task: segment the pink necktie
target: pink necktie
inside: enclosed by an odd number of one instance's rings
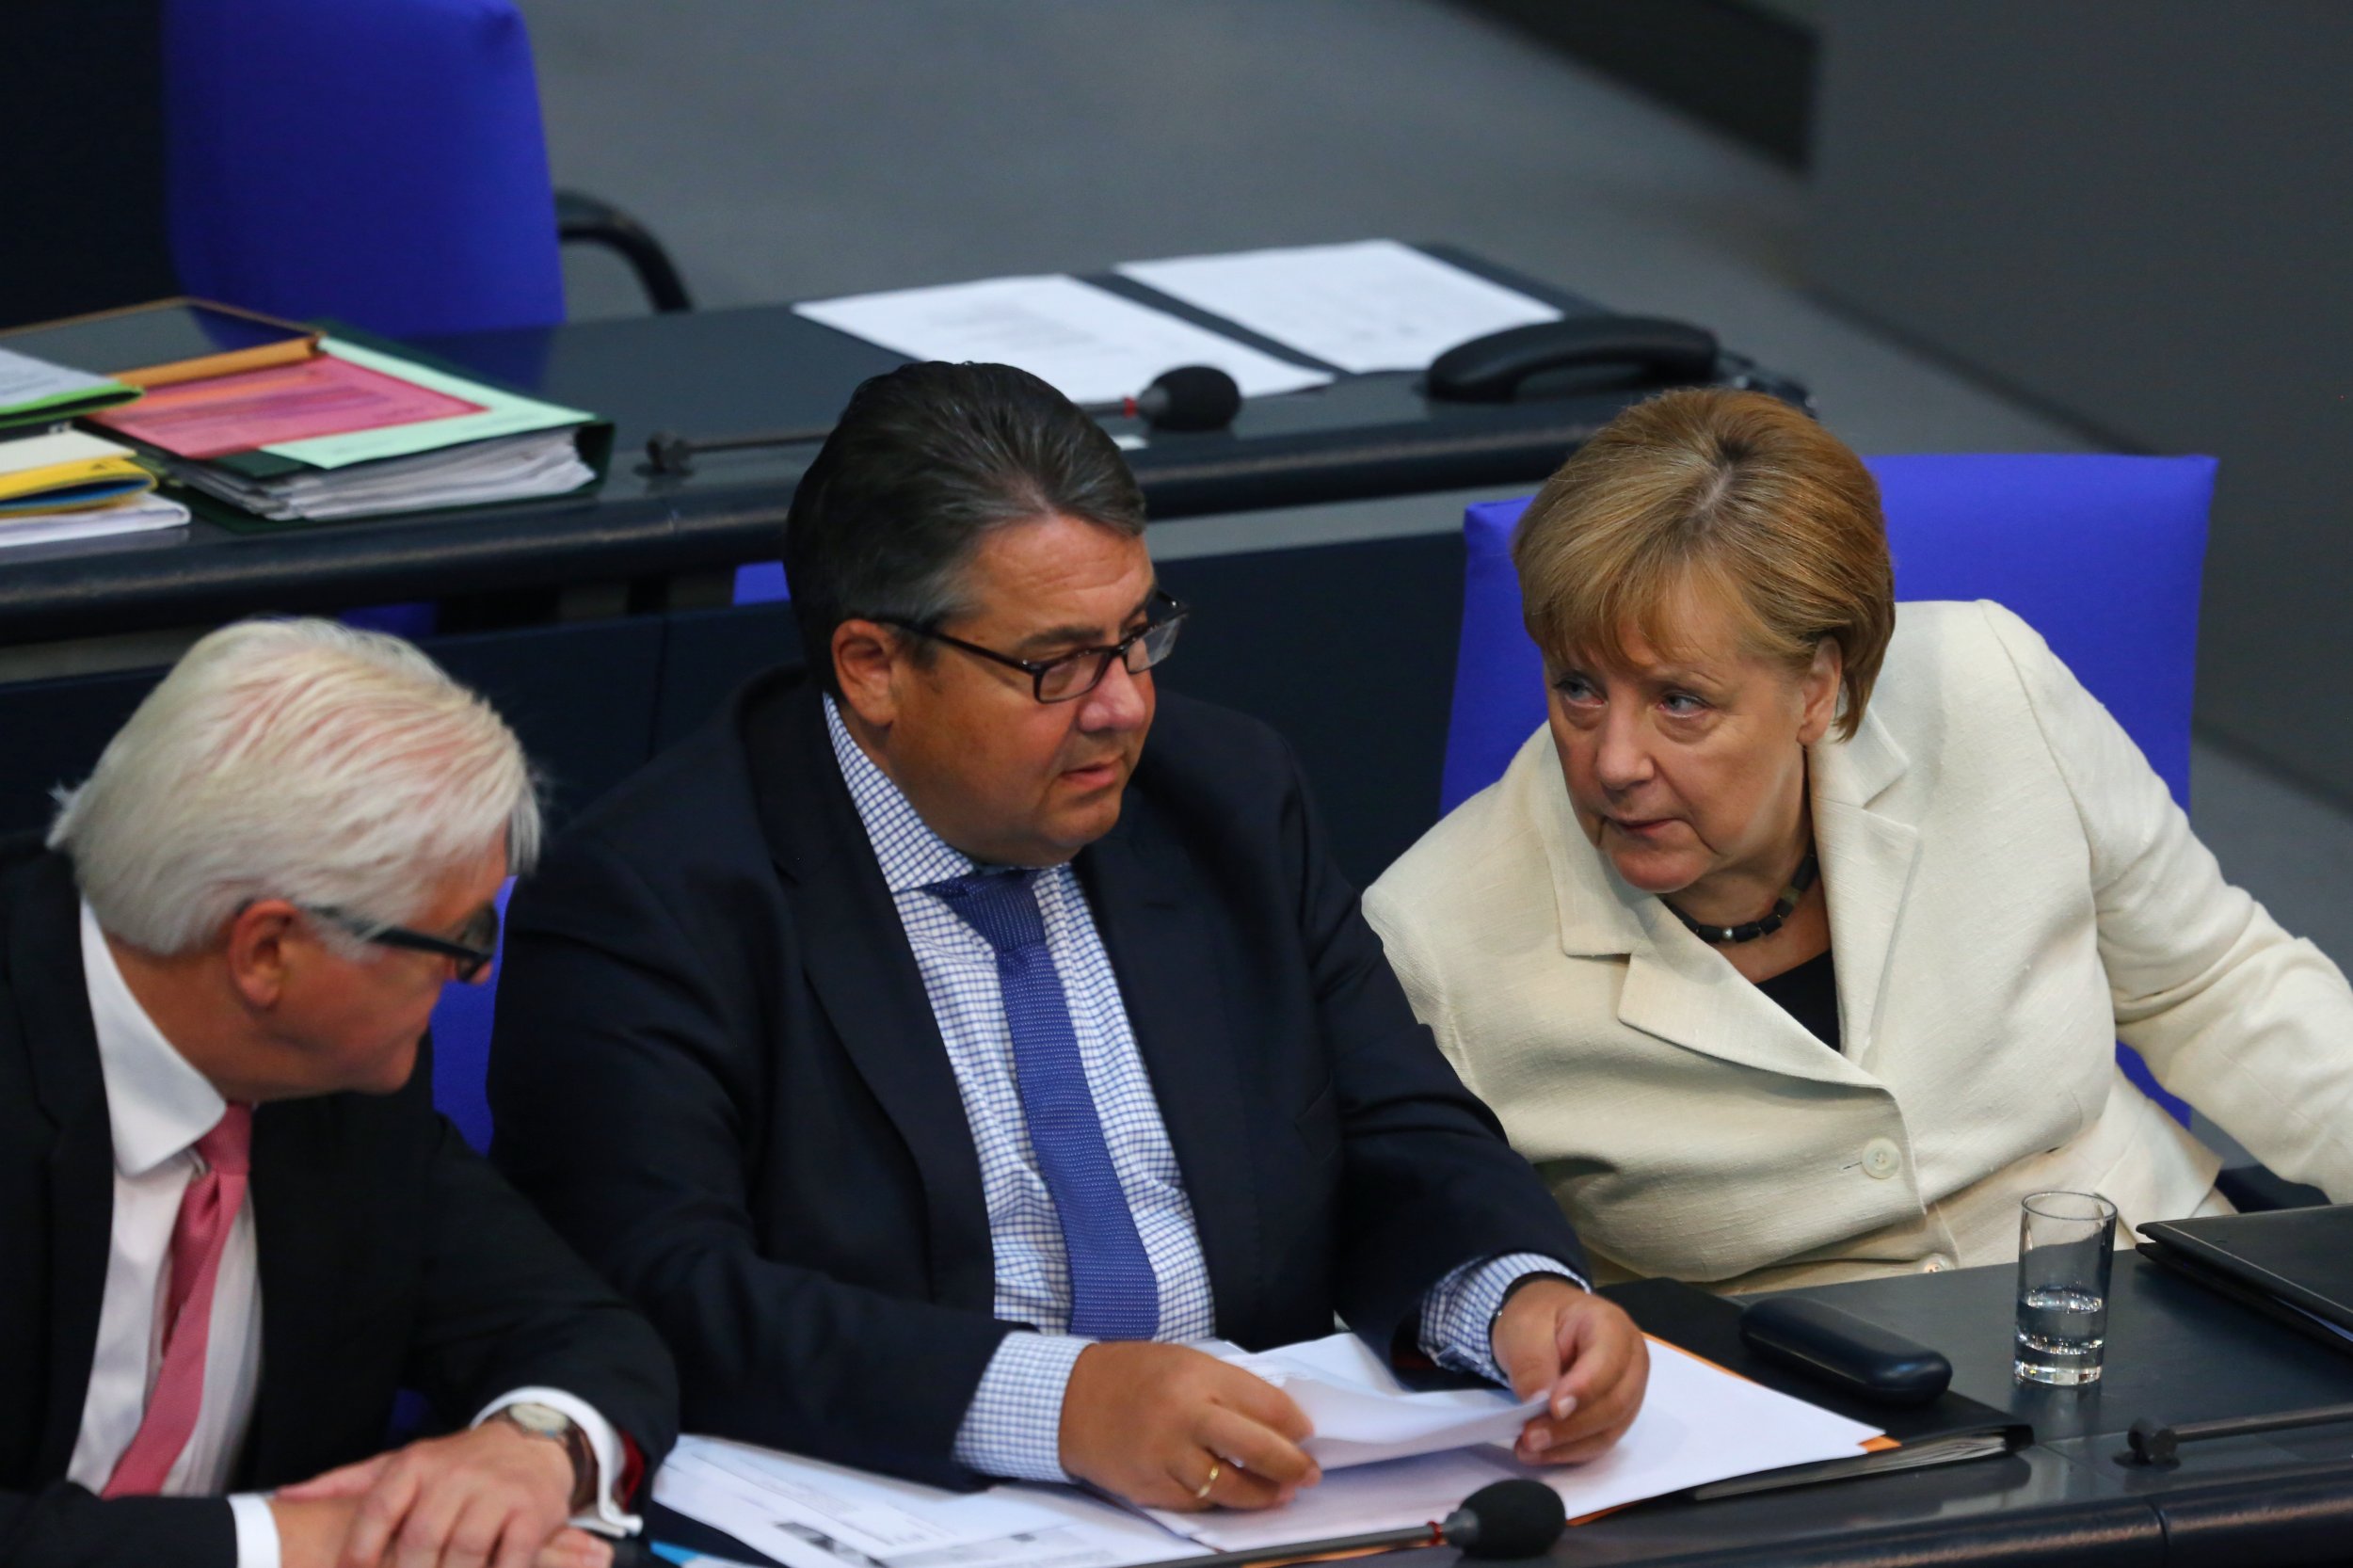
[[[140,1425],[104,1489],[104,1497],[158,1494],[193,1432],[201,1406],[209,1326],[215,1288],[222,1256],[248,1187],[252,1107],[232,1103],[218,1124],[194,1145],[207,1168],[185,1188],[171,1239],[161,1364]]]

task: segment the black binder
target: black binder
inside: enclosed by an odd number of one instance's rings
[[[1693,1489],[1683,1496],[1704,1499],[1774,1490],[1896,1470],[1927,1467],[2008,1454],[2033,1442],[2032,1426],[2011,1415],[1948,1390],[1925,1406],[1894,1407],[1868,1402],[1832,1384],[1756,1355],[1739,1337],[1740,1304],[1673,1280],[1653,1279],[1605,1288],[1603,1293],[1626,1310],[1644,1332],[1768,1387],[1883,1431],[1897,1446],[1886,1449],[1732,1478]]]
[[[2345,1353],[2353,1354],[2353,1206],[2329,1206],[2147,1224],[2139,1227],[2141,1254],[2156,1263],[2229,1296]]]

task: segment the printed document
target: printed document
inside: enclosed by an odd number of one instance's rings
[[[1737,1476],[1854,1455],[1881,1435],[1877,1430],[1769,1389],[1653,1339],[1648,1398],[1626,1435],[1604,1457],[1578,1467],[1523,1467],[1507,1448],[1482,1443],[1364,1464],[1330,1457],[1322,1480],[1282,1508],[1260,1512],[1133,1511],[1080,1488],[1002,1484],[979,1495],[951,1492],[716,1439],[686,1436],[656,1479],[656,1499],[795,1568],[1124,1568],[1205,1551],[1248,1551],[1440,1520],[1480,1488],[1504,1479],[1533,1478],[1560,1492],[1572,1520]],[[1282,1382],[1318,1423],[1317,1442],[1341,1438],[1366,1451],[1401,1431],[1446,1408],[1446,1421],[1462,1422],[1476,1407],[1429,1405],[1429,1396],[1381,1390],[1395,1382],[1326,1340],[1250,1355],[1213,1342],[1202,1347]],[[1516,1432],[1523,1407],[1495,1392],[1479,1417]]]
[[[1577,1467],[1521,1466],[1505,1448],[1482,1447],[1331,1471],[1284,1509],[1254,1513],[1228,1512],[1194,1514],[1152,1511],[1151,1516],[1205,1545],[1225,1552],[1412,1525],[1443,1518],[1469,1494],[1493,1481],[1523,1476],[1542,1480],[1561,1494],[1572,1520],[1735,1476],[1858,1454],[1879,1431],[1764,1387],[1653,1338],[1650,1383],[1642,1409],[1624,1437],[1601,1458]]]
[[[1417,1392],[1404,1387],[1386,1364],[1356,1336],[1346,1333],[1256,1354],[1216,1340],[1198,1347],[1284,1389],[1312,1424],[1315,1432],[1303,1447],[1326,1470],[1474,1446],[1513,1443],[1523,1424],[1545,1406],[1543,1398],[1519,1402],[1500,1389],[1486,1387]]]
[[[1127,277],[1284,345],[1351,373],[1425,369],[1442,351],[1503,328],[1560,319],[1561,310],[1393,240],[1357,242],[1125,264],[1116,269]]]
[[[1065,275],[1007,278],[806,302],[793,307],[800,315],[915,359],[1008,363],[1037,375],[1077,403],[1107,403],[1136,395],[1167,370],[1197,363],[1226,370],[1246,399],[1328,384],[1331,375],[1283,360],[1229,338]]]

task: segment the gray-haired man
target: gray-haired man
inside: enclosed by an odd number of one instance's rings
[[[0,847],[0,1356],[35,1375],[0,1378],[0,1560],[319,1568],[331,1562],[594,1568],[611,1554],[590,1530],[623,1533],[628,1495],[675,1436],[675,1381],[664,1348],[433,1111],[419,1044],[441,984],[483,968],[502,880],[536,850],[539,815],[517,741],[493,712],[404,643],[316,621],[241,623],[200,641],[113,739],[89,780],[66,797],[48,840]],[[457,1433],[382,1453],[396,1391],[418,1387]]]

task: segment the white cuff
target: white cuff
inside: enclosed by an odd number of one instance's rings
[[[262,1494],[235,1494],[226,1497],[232,1512],[235,1533],[237,1568],[280,1568],[280,1540],[267,1496]]]
[[[1022,1331],[1005,1335],[980,1380],[953,1445],[953,1457],[968,1468],[1003,1479],[1064,1483],[1072,1481],[1059,1461],[1059,1428],[1065,1387],[1079,1356],[1095,1341],[1087,1337]]]
[[[594,1406],[563,1390],[533,1385],[510,1391],[488,1403],[469,1425],[478,1426],[510,1405],[527,1402],[543,1404],[561,1412],[584,1432],[599,1469],[593,1507],[569,1521],[576,1528],[613,1537],[628,1537],[643,1529],[642,1518],[623,1512],[614,1493],[626,1463],[620,1435]]]
[[[1591,1283],[1562,1262],[1543,1255],[1524,1253],[1476,1260],[1456,1269],[1430,1289],[1424,1298],[1419,1340],[1424,1352],[1440,1366],[1505,1385],[1510,1384],[1494,1353],[1492,1333],[1512,1286],[1532,1274],[1556,1274],[1590,1291]]]

